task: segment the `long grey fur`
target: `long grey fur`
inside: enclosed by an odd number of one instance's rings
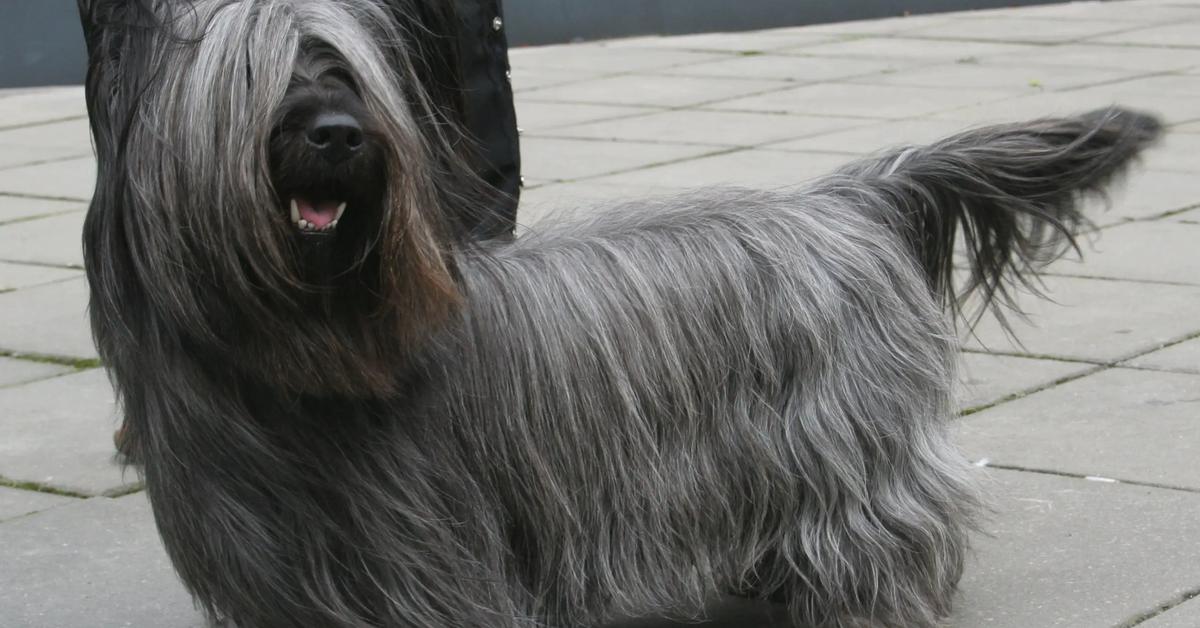
[[[1072,242],[1083,193],[1098,191],[1159,133],[1154,118],[1121,110],[969,131],[933,145],[888,151],[803,187],[783,191],[711,190],[606,208],[584,219],[541,224],[513,242],[472,245],[451,239],[440,226],[436,137],[419,131],[430,111],[404,57],[403,35],[375,0],[200,0],[178,13],[149,1],[156,26],[134,31],[145,53],[94,70],[89,96],[102,173],[85,232],[93,328],[138,446],[157,523],[169,555],[202,610],[243,626],[575,627],[654,612],[696,617],[706,601],[729,591],[784,602],[798,626],[929,628],[950,612],[979,503],[970,468],[948,437],[957,344],[951,315],[960,301],[951,274],[955,239],[965,232],[972,289],[997,302]],[[265,145],[300,44],[314,39],[337,52],[371,110],[385,119],[389,191],[382,223],[358,254],[372,301],[343,310],[305,308],[317,290],[298,275],[290,226],[277,209],[264,164]]]

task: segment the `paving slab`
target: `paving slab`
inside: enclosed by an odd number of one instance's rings
[[[18,196],[12,196],[0,195],[0,226],[12,222],[36,217],[75,211],[83,211],[87,207],[84,203],[30,198]]]
[[[45,266],[0,262],[0,292],[4,292],[82,276],[82,271]]]
[[[1049,386],[1064,378],[1077,376],[1098,367],[1083,363],[977,353],[963,353],[960,361],[958,407],[964,411],[993,404],[1002,400]]]
[[[79,278],[4,293],[0,293],[0,349],[13,352],[57,356],[79,359],[92,359],[97,357],[86,316],[86,309],[89,296],[85,279]]]
[[[1043,47],[1034,47],[1023,50],[984,55],[982,58],[996,61],[1022,59],[1028,62],[1054,65],[1131,70],[1147,74],[1158,72],[1187,70],[1200,62],[1200,50],[1191,49],[1140,47],[1105,45],[1087,42],[1054,46],[1052,55]]]
[[[958,439],[971,459],[988,459],[992,464],[1179,487],[1200,491],[1200,439],[1195,437],[1200,413],[1200,375],[1112,368],[969,415],[956,424]]]
[[[589,73],[595,74],[622,73],[641,71],[708,61],[729,56],[725,53],[694,52],[683,50],[648,50],[616,47],[598,43],[586,43],[509,49],[509,59],[515,73],[522,68],[540,68],[574,70],[585,76]]]
[[[1200,374],[1200,338],[1185,341],[1138,357],[1123,363],[1131,366],[1189,373]]]
[[[0,90],[0,129],[6,129],[51,121],[60,121],[66,119],[87,117],[83,86],[71,86],[68,87],[43,88],[35,90]]]
[[[546,133],[551,135],[602,139],[691,143],[728,146],[751,146],[861,125],[862,119],[825,116],[811,116],[689,110],[680,110],[614,120],[562,127]]]
[[[139,480],[133,471],[126,471],[114,462],[113,430],[117,424],[117,411],[113,391],[103,369],[93,369],[83,372],[0,389],[0,407],[5,411],[0,417],[0,476],[14,481],[33,482],[76,493],[88,495],[112,494],[137,485]]]
[[[618,39],[604,42],[605,48],[620,48],[671,49],[698,52],[714,52],[743,54],[829,42],[841,39],[842,35],[815,33],[805,29],[782,28],[747,32],[721,32],[684,35],[660,36],[656,35]]]
[[[1146,170],[1135,167],[1131,175],[1110,189],[1109,204],[1094,203],[1087,215],[1099,226],[1113,225],[1131,220],[1154,218],[1200,204],[1200,178],[1196,174],[1183,172]]]
[[[659,107],[632,107],[609,105],[587,105],[541,102],[527,100],[524,95],[517,95],[516,100],[516,111],[519,128],[523,131],[537,131],[598,120],[605,120],[654,113],[664,110]]]
[[[528,137],[522,140],[521,152],[523,170],[541,179],[558,180],[568,180],[589,177],[702,155],[721,149],[715,146],[636,142],[619,142],[599,140],[578,140]]]
[[[677,194],[682,190],[672,188],[643,185],[627,185],[608,182],[579,181],[568,183],[557,183],[522,192],[518,232],[537,229],[543,221],[556,221],[594,213],[602,213],[613,204],[622,201],[644,200]]]
[[[86,213],[77,211],[52,215],[0,225],[0,260],[79,268],[83,268],[82,231]]]
[[[807,180],[827,174],[848,161],[845,155],[822,153],[807,153],[761,150],[742,150],[599,178],[593,181],[598,184],[653,185],[680,188],[692,188],[718,186],[773,187],[785,187],[800,184]]]
[[[80,501],[76,498],[68,497],[30,490],[18,489],[0,486],[0,523],[52,508]],[[4,533],[0,532],[0,537]]]
[[[888,85],[903,85],[923,87],[950,87],[1002,89],[1017,95],[1054,91],[1085,86],[1102,82],[1132,78],[1141,74],[1144,70],[1130,70],[1074,67],[1059,65],[1042,65],[1034,63],[1019,63],[972,59],[968,62],[957,62],[854,77],[845,80],[852,82]]]
[[[1039,44],[1062,43],[1123,32],[1135,26],[1126,21],[1098,20],[1079,18],[1068,21],[1053,21],[1044,19],[1016,17],[1000,20],[989,17],[975,17],[965,15],[942,24],[935,24],[903,32],[903,37],[919,37],[944,38],[954,40],[991,41],[1014,43],[1035,43]]]
[[[1150,281],[1178,282],[1200,286],[1200,226],[1167,221],[1141,221],[1122,224],[1107,228],[1092,238],[1083,264],[1069,262],[1052,264],[1047,272],[1061,272],[1076,275]],[[1200,202],[1200,188],[1194,197]]]
[[[1048,92],[941,111],[934,114],[936,118],[985,122],[1019,120],[1053,115],[1074,114],[1109,106],[1114,104],[1155,113],[1168,123],[1176,123],[1200,119],[1200,98],[1189,94],[1157,92],[1137,79],[1118,83],[1098,85],[1078,89],[1056,92]]]
[[[0,194],[21,195],[68,200],[88,201],[94,192],[96,176],[96,164],[93,156],[0,170]]]
[[[68,158],[91,156],[92,152],[89,127],[87,119],[75,119],[69,121],[16,128],[0,131],[0,169],[22,165]]]
[[[901,39],[886,37],[862,37],[824,44],[811,45],[788,50],[794,54],[809,56],[863,58],[905,59],[923,61],[931,63],[955,61],[988,55],[1015,54],[1043,48],[1042,46],[993,42],[979,42],[921,39]]]
[[[6,387],[73,372],[74,368],[60,364],[4,357],[0,356],[0,387]]]
[[[801,86],[759,95],[728,100],[704,108],[720,110],[734,110],[893,119],[912,117],[946,111],[1010,97],[1008,92],[1001,90],[969,90],[898,86],[887,86],[841,83],[828,83]]]
[[[1007,336],[993,317],[985,316],[966,343],[969,347],[1016,354],[1104,362],[1126,359],[1138,353],[1152,350],[1200,331],[1200,318],[1182,314],[1200,311],[1200,289],[1193,287],[1086,278],[1047,276],[1044,280],[1045,290],[1050,299],[1040,299],[1028,294],[1020,294],[1020,306],[1028,314],[1027,321],[1011,315],[1009,319],[1018,342]]]
[[[1138,624],[1138,628],[1195,628],[1200,625],[1200,598],[1192,598],[1185,602],[1151,618],[1143,623]]]
[[[820,57],[805,57],[790,55],[758,54],[658,70],[657,74],[722,78],[749,78],[807,82],[875,76],[896,71],[913,63],[905,61],[882,59],[843,59]]]
[[[927,144],[971,128],[972,124],[956,121],[917,119],[880,122],[860,120],[860,124],[854,128],[817,134],[802,138],[771,144],[770,148],[778,150],[821,151],[845,153],[849,155],[861,155],[899,146],[913,144]]]
[[[864,19],[794,27],[790,29],[801,32],[839,35],[851,38],[858,38],[864,36],[881,36],[901,34],[916,29],[949,21],[950,16],[946,14],[906,15],[902,14],[896,16],[873,19]]]
[[[141,494],[116,499],[96,498],[57,508],[0,525],[0,615],[8,626],[24,628],[203,628],[204,623],[172,569],[154,527],[148,502]]]
[[[524,67],[513,67],[511,71],[510,79],[514,92],[519,93],[554,85],[576,82],[589,79],[599,75],[582,74],[576,70]]]
[[[678,107],[693,106],[781,88],[787,86],[787,81],[754,79],[735,79],[716,81],[703,77],[660,75],[620,75],[567,85],[550,87],[526,93],[525,99],[545,102],[592,103],[622,105],[647,105],[663,107]]]
[[[1107,35],[1094,37],[1092,41],[1105,44],[1132,44],[1165,47],[1200,48],[1200,42],[1197,38],[1198,25],[1194,22],[1188,22],[1159,25]],[[1200,18],[1197,16],[1192,19]]]
[[[1194,157],[1200,152],[1200,134],[1187,131],[1186,124],[1170,128],[1160,142],[1144,155],[1143,162],[1148,170],[1171,171],[1177,171],[1200,174],[1200,161]],[[1196,183],[1195,188],[1200,191],[1200,183]]]
[[[1124,625],[1123,621],[1151,610],[1200,584],[1200,561],[1184,540],[1200,535],[1200,494],[1121,484],[1107,484],[1057,476],[994,470],[987,488],[997,514],[983,525],[984,534],[973,536],[974,552],[963,578],[958,608],[949,625],[958,628],[1093,628]]]

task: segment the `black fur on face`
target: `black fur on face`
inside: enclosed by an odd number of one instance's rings
[[[374,114],[366,107],[353,78],[340,59],[328,47],[305,42],[298,57],[283,102],[279,105],[269,144],[269,174],[282,213],[301,242],[302,267],[315,276],[307,278],[318,281],[321,274],[343,272],[354,263],[353,252],[363,250],[364,239],[374,237],[383,218],[386,189],[385,137]]]

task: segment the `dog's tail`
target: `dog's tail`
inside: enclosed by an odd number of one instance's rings
[[[933,291],[951,308],[960,313],[967,297],[974,293],[1004,321],[999,304],[1015,309],[1011,287],[1021,285],[1037,293],[1033,276],[1038,267],[1077,247],[1075,238],[1080,228],[1090,224],[1079,209],[1087,195],[1103,195],[1105,185],[1124,172],[1133,159],[1160,136],[1161,124],[1154,116],[1118,108],[1109,108],[1074,117],[993,126],[965,132],[928,146],[900,149],[850,166],[843,173],[868,182],[871,193],[883,194],[887,214],[877,217],[906,239],[929,277]],[[969,280],[964,290],[956,292],[953,282],[956,235],[961,228]]]

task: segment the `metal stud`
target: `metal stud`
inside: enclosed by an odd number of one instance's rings
[[[498,32],[502,29],[503,25],[503,20],[498,16],[492,20],[492,26],[493,30]]]

